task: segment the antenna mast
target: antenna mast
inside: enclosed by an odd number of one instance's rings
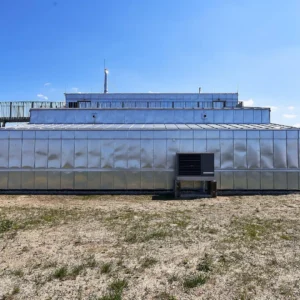
[[[105,94],[108,93],[108,86],[107,88],[108,80],[108,71],[105,67],[105,58],[104,60],[104,92]]]

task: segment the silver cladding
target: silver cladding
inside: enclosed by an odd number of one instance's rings
[[[0,129],[0,189],[75,190],[168,190],[172,189],[175,169],[175,153],[180,152],[214,152],[218,189],[265,190],[299,190],[299,131],[294,128],[280,127],[274,124],[249,126],[244,124],[210,125],[194,125],[166,124],[123,125],[102,125],[101,130],[96,126],[92,128],[87,126],[60,128],[25,126],[15,129]],[[184,187],[196,187],[199,183],[185,183]]]
[[[72,108],[63,108],[61,109],[32,109],[30,113],[30,120],[31,124],[100,124],[104,123],[109,124],[154,124],[185,124],[188,119],[191,124],[238,124],[242,123],[249,124],[266,124],[270,123],[270,110],[266,108],[235,108],[217,109],[209,108],[205,109],[191,108],[166,108],[162,109],[158,108],[143,108],[121,108],[117,109],[109,108],[96,109],[88,108],[80,108],[76,109]]]

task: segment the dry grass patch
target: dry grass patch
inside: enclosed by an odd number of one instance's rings
[[[300,299],[300,238],[300,195],[237,197],[220,197],[216,199],[204,199],[185,201],[153,201],[150,196],[2,196],[0,198],[0,299],[90,299],[115,300],[144,299],[181,300],[200,299],[210,300],[223,299]]]

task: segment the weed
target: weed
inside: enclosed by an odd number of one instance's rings
[[[158,230],[156,231],[150,232],[145,234],[144,235],[142,231],[140,235],[139,235],[135,232],[130,232],[125,238],[125,242],[131,243],[146,242],[150,241],[150,240],[154,239],[158,240],[159,239],[164,239],[168,234],[166,231],[162,230]]]
[[[112,267],[112,263],[111,262],[105,263],[102,265],[101,264],[100,271],[102,274],[106,274],[110,273]]]
[[[18,294],[20,291],[20,290],[19,286],[15,286],[13,289],[12,293],[10,294],[14,295]]]
[[[189,289],[196,287],[200,285],[204,285],[206,283],[207,279],[206,277],[201,274],[197,275],[192,275],[184,279],[183,284],[184,288]]]
[[[6,219],[2,219],[1,221],[0,219],[0,233],[3,233],[10,230],[13,226],[13,222],[10,220]]]
[[[160,230],[156,231],[154,231],[147,234],[146,234],[142,240],[144,242],[154,239],[163,239],[168,235],[166,231]]]
[[[12,273],[14,276],[23,277],[24,273],[21,269],[17,269],[17,270],[12,271]]]
[[[68,271],[66,267],[64,265],[63,267],[59,267],[61,268],[55,270],[53,274],[53,277],[57,279],[63,280],[66,276],[67,278],[68,272]]]
[[[211,271],[212,267],[212,260],[206,252],[205,255],[201,262],[197,265],[197,269],[198,271],[207,272]]]
[[[172,275],[168,278],[168,283],[171,284],[176,281],[178,281],[178,277],[174,274]]]
[[[127,281],[125,279],[121,280],[120,279],[116,280],[109,285],[109,293],[97,299],[100,300],[121,300],[123,291],[128,285]]]
[[[292,240],[292,237],[288,235],[284,234],[283,233],[280,237],[281,239],[288,240]]]
[[[119,280],[121,279],[118,279],[114,281],[109,285],[110,292],[111,291],[115,293],[119,293],[123,291],[123,289],[127,287],[128,285],[127,281],[125,279]]]
[[[86,266],[82,265],[78,265],[74,267],[73,267],[69,273],[68,274],[70,277],[75,278],[80,274],[83,269],[84,271],[84,267]]]
[[[148,268],[152,266],[157,263],[157,260],[154,258],[150,257],[146,257],[143,261],[141,265],[142,268]]]

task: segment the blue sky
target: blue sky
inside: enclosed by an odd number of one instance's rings
[[[272,106],[272,122],[292,125],[300,123],[300,0],[281,1],[277,0],[252,1],[234,0],[148,0],[112,0],[108,1],[96,0],[16,0],[1,2],[0,35],[0,101],[46,99],[53,101],[63,101],[65,91],[103,92],[103,61],[104,57],[109,71],[109,92],[197,92],[200,85],[203,92],[239,92],[240,99],[255,106]]]

